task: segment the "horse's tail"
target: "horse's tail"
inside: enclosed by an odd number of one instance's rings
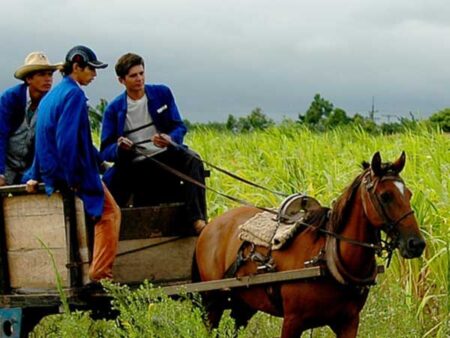
[[[191,272],[191,281],[194,282],[201,282],[200,275],[196,258],[196,251],[194,250],[192,263]]]

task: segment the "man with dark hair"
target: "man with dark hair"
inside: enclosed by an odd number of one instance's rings
[[[98,60],[94,52],[86,46],[76,46],[67,53],[63,68],[64,78],[58,85],[47,94],[40,104],[36,132],[36,150],[34,162],[28,174],[31,179],[27,182],[28,190],[34,190],[37,179],[41,178],[45,185],[46,192],[50,195],[57,189],[63,191],[71,190],[82,199],[86,213],[91,221],[95,223],[93,260],[89,270],[89,276],[92,281],[98,281],[104,278],[111,279],[113,262],[116,256],[120,223],[120,210],[114,199],[106,187],[102,183],[99,172],[99,154],[93,145],[88,114],[87,99],[81,87],[89,85],[96,76],[96,69],[101,69],[108,66]]]
[[[53,73],[60,66],[56,64],[51,64],[46,55],[41,52],[32,52],[25,59],[24,65],[18,68],[14,75],[16,78],[23,81],[23,83],[8,89],[0,95],[0,186],[15,184],[19,184],[26,169],[31,166],[34,153],[34,138],[38,104],[44,96],[51,88],[53,81]]]
[[[133,205],[138,206],[145,204],[146,196],[158,193],[153,190],[155,180],[161,179],[157,172],[161,170],[151,157],[184,173],[194,179],[204,184],[204,169],[198,155],[183,145],[183,139],[187,129],[183,122],[170,89],[166,86],[145,84],[144,62],[141,56],[132,53],[128,53],[120,57],[115,67],[119,82],[126,88],[125,92],[114,99],[107,107],[103,117],[101,139],[101,151],[102,159],[115,164],[103,177],[120,206],[125,206],[131,194],[134,196]],[[186,205],[188,220],[198,234],[206,224],[206,210],[205,191],[192,183],[184,182],[185,192],[184,198]]]

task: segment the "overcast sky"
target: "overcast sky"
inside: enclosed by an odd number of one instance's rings
[[[379,117],[387,114],[426,116],[450,105],[450,2],[446,0],[248,0],[67,0],[16,0],[3,2],[0,14],[0,35],[1,51],[0,90],[18,83],[12,76],[30,51],[43,50],[53,62],[62,61],[67,51],[76,44],[85,44],[95,51],[99,59],[111,65],[105,70],[99,70],[97,79],[85,90],[94,105],[101,97],[110,100],[124,90],[116,79],[113,67],[118,57],[129,51],[142,55],[146,61],[146,82],[167,84],[172,89],[182,115],[192,121],[225,121],[229,113],[237,116],[246,115],[257,106],[273,119],[294,118],[306,111],[315,93],[319,93],[334,104],[351,114],[369,112],[373,96]]]

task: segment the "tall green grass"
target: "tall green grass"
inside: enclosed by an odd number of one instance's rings
[[[289,193],[304,192],[315,197],[325,205],[329,205],[353,179],[360,171],[360,163],[364,160],[369,161],[374,152],[380,151],[384,160],[394,161],[404,149],[407,155],[407,162],[402,176],[413,193],[412,205],[427,243],[424,255],[419,259],[405,260],[395,255],[390,266],[384,275],[379,276],[378,285],[373,287],[361,317],[359,337],[449,337],[449,267],[450,205],[449,201],[450,175],[450,136],[436,131],[421,128],[390,136],[375,136],[357,128],[346,128],[323,133],[315,133],[295,125],[282,125],[267,130],[238,135],[204,129],[189,133],[186,142],[206,160],[272,189]],[[177,302],[157,293],[146,284],[136,291],[110,284],[107,288],[114,299],[114,306],[121,313],[116,321],[93,321],[84,313],[76,312],[45,318],[41,326],[36,328],[37,336],[69,337],[73,336],[86,337],[156,337],[175,336],[216,337],[230,337],[234,334],[229,316],[225,316],[218,330],[210,333],[205,332],[200,313],[184,298]],[[276,207],[281,202],[281,198],[240,183],[214,170],[207,183],[212,188],[262,206]],[[258,313],[251,321],[247,329],[238,331],[238,337],[274,337],[280,335],[281,319]],[[231,208],[236,207],[235,203],[213,193],[208,193],[208,210],[211,218]],[[334,337],[329,329],[321,328],[304,335],[315,337]]]
[[[407,155],[407,163],[402,175],[407,185],[413,191],[412,206],[427,242],[427,248],[422,258],[411,260],[404,260],[395,255],[391,266],[377,288],[383,289],[383,295],[390,292],[388,286],[401,287],[406,308],[421,328],[421,335],[425,337],[444,336],[450,334],[447,327],[449,312],[448,301],[450,213],[449,193],[450,189],[450,136],[437,131],[421,128],[390,136],[380,135],[375,136],[357,128],[346,128],[323,133],[315,133],[301,127],[292,125],[285,127],[281,126],[248,134],[218,133],[207,129],[192,132],[186,141],[207,160],[265,186],[288,193],[303,192],[316,197],[325,205],[329,205],[360,171],[360,163],[364,160],[369,161],[375,152],[380,151],[384,161],[396,160],[403,149]],[[207,184],[213,188],[262,206],[277,206],[281,199],[243,184],[214,171]],[[222,197],[208,192],[208,205],[211,218],[237,205]],[[384,320],[380,312],[380,323]]]

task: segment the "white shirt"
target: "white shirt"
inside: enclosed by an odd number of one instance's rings
[[[146,94],[138,100],[134,100],[127,96],[127,112],[124,130],[126,131],[135,129],[147,125],[149,126],[126,135],[134,144],[138,143],[142,141],[148,140],[158,133],[157,129],[154,125],[148,109],[148,100]],[[157,154],[166,150],[166,148],[161,148],[156,146],[151,142],[146,142],[138,145],[139,151],[144,153],[148,156],[152,156]],[[139,156],[139,160],[144,158],[143,156]]]

